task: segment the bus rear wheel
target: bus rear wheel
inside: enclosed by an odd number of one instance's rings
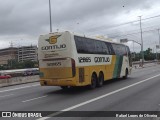
[[[102,72],[100,72],[99,77],[97,83],[97,87],[99,87],[103,86],[104,80],[104,76]]]
[[[91,83],[89,87],[92,89],[96,88],[97,84],[97,78],[96,74],[92,74],[91,81]]]

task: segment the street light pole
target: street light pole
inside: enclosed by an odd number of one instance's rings
[[[144,59],[143,46],[143,42],[142,29],[141,20],[141,16],[139,16],[140,20],[140,25],[141,37],[141,49],[142,61],[142,68],[144,63]]]
[[[159,40],[159,44],[158,48],[160,49],[160,29],[156,29],[158,30]],[[159,53],[157,56],[157,59],[159,59],[160,57]],[[156,47],[156,49],[157,49],[157,48]]]
[[[52,22],[51,9],[51,1],[49,0],[49,11],[50,23],[50,32],[52,32]]]
[[[159,48],[160,46],[160,29],[158,29],[159,41]]]

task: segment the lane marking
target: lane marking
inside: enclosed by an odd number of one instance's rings
[[[9,89],[0,91],[0,93],[11,91],[22,89],[32,87],[38,86],[40,84],[34,84],[36,85],[25,86],[17,88]]]
[[[0,96],[0,98],[6,97],[14,95],[15,94],[10,94],[8,95]]]
[[[39,99],[49,96],[47,95],[45,96],[43,96],[31,99],[23,101],[21,102],[27,102]]]
[[[40,86],[40,84],[36,84],[34,85],[30,85],[33,86]]]
[[[106,94],[100,96],[89,100],[76,105],[70,107],[62,110],[58,112],[48,115],[48,116],[37,119],[38,120],[45,120],[57,115],[58,115],[66,111],[69,111],[74,109],[85,105],[93,102],[106,97],[119,92],[125,90],[129,88],[137,85],[150,80],[159,76],[160,76],[160,74],[157,75],[152,77],[151,77],[136,83],[130,85],[119,89]]]

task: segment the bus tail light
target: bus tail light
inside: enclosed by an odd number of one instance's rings
[[[72,72],[73,78],[76,74],[76,70],[75,61],[74,59],[71,59],[72,68]]]

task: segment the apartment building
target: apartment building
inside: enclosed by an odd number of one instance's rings
[[[8,64],[8,60],[16,60],[17,58],[17,48],[13,47],[8,47],[10,48],[0,49],[0,65],[4,65]]]
[[[37,55],[38,50],[37,46],[21,46],[23,47],[19,47],[18,50],[18,62],[22,62],[28,60],[33,61],[37,61],[38,60]]]
[[[19,48],[13,47],[6,48],[4,49],[0,49],[0,65],[7,65],[9,60],[17,60],[19,62],[23,62],[27,60],[33,61],[37,61],[38,59],[37,54],[38,50],[37,46],[24,46],[20,47],[17,47]]]

